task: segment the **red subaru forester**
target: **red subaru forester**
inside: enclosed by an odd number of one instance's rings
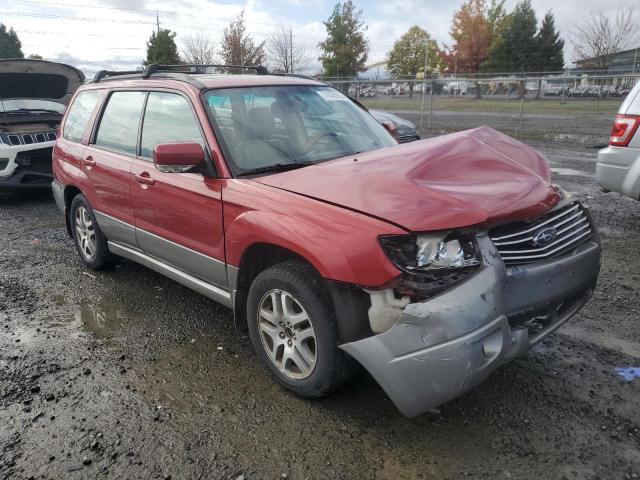
[[[552,185],[547,161],[533,149],[486,127],[400,145],[364,108],[331,86],[303,77],[268,75],[259,67],[255,74],[221,75],[189,73],[189,67],[151,66],[141,73],[102,72],[78,90],[65,115],[53,155],[54,194],[82,260],[91,269],[105,268],[123,257],[145,265],[233,309],[238,327],[248,329],[258,357],[281,384],[306,398],[326,395],[346,381],[357,363],[365,366],[405,416],[414,416],[458,396],[483,381],[496,368],[524,352],[573,316],[591,296],[600,268],[600,240],[587,208]]]

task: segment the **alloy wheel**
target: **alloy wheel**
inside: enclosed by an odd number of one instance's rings
[[[77,238],[81,253],[86,260],[90,261],[94,258],[96,251],[96,239],[94,226],[88,211],[84,206],[79,206],[76,211],[75,216],[75,227]]]
[[[283,290],[275,289],[265,293],[259,304],[257,315],[258,328],[264,349],[270,359],[280,372],[292,379],[299,380],[309,377],[313,372],[317,359],[316,335],[310,318],[304,308],[294,296]]]

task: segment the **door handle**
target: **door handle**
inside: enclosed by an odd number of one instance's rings
[[[155,179],[151,178],[149,173],[147,172],[142,172],[141,174],[135,175],[134,176],[135,180],[139,183],[143,185],[151,185],[155,184]]]
[[[82,164],[89,167],[97,165],[96,164],[96,163],[92,156],[87,156],[87,157],[82,159]]]

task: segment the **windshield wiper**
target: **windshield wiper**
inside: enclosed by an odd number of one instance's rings
[[[301,162],[288,164],[279,163],[256,168],[243,171],[237,175],[238,177],[249,176],[264,173],[277,173],[304,167],[307,166],[312,165],[317,162]]]

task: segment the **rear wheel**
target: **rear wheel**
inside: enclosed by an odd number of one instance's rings
[[[94,213],[83,194],[79,194],[72,200],[69,214],[71,223],[73,238],[80,257],[87,266],[92,269],[97,270],[112,266],[116,263],[116,258],[109,252],[106,238],[98,226]]]
[[[268,268],[257,276],[250,288],[247,304],[248,326],[253,345],[264,366],[271,371],[281,385],[302,397],[313,398],[325,396],[339,387],[348,377],[350,370],[350,361],[338,347],[338,330],[333,307],[321,278],[314,269],[302,262],[288,261]]]

